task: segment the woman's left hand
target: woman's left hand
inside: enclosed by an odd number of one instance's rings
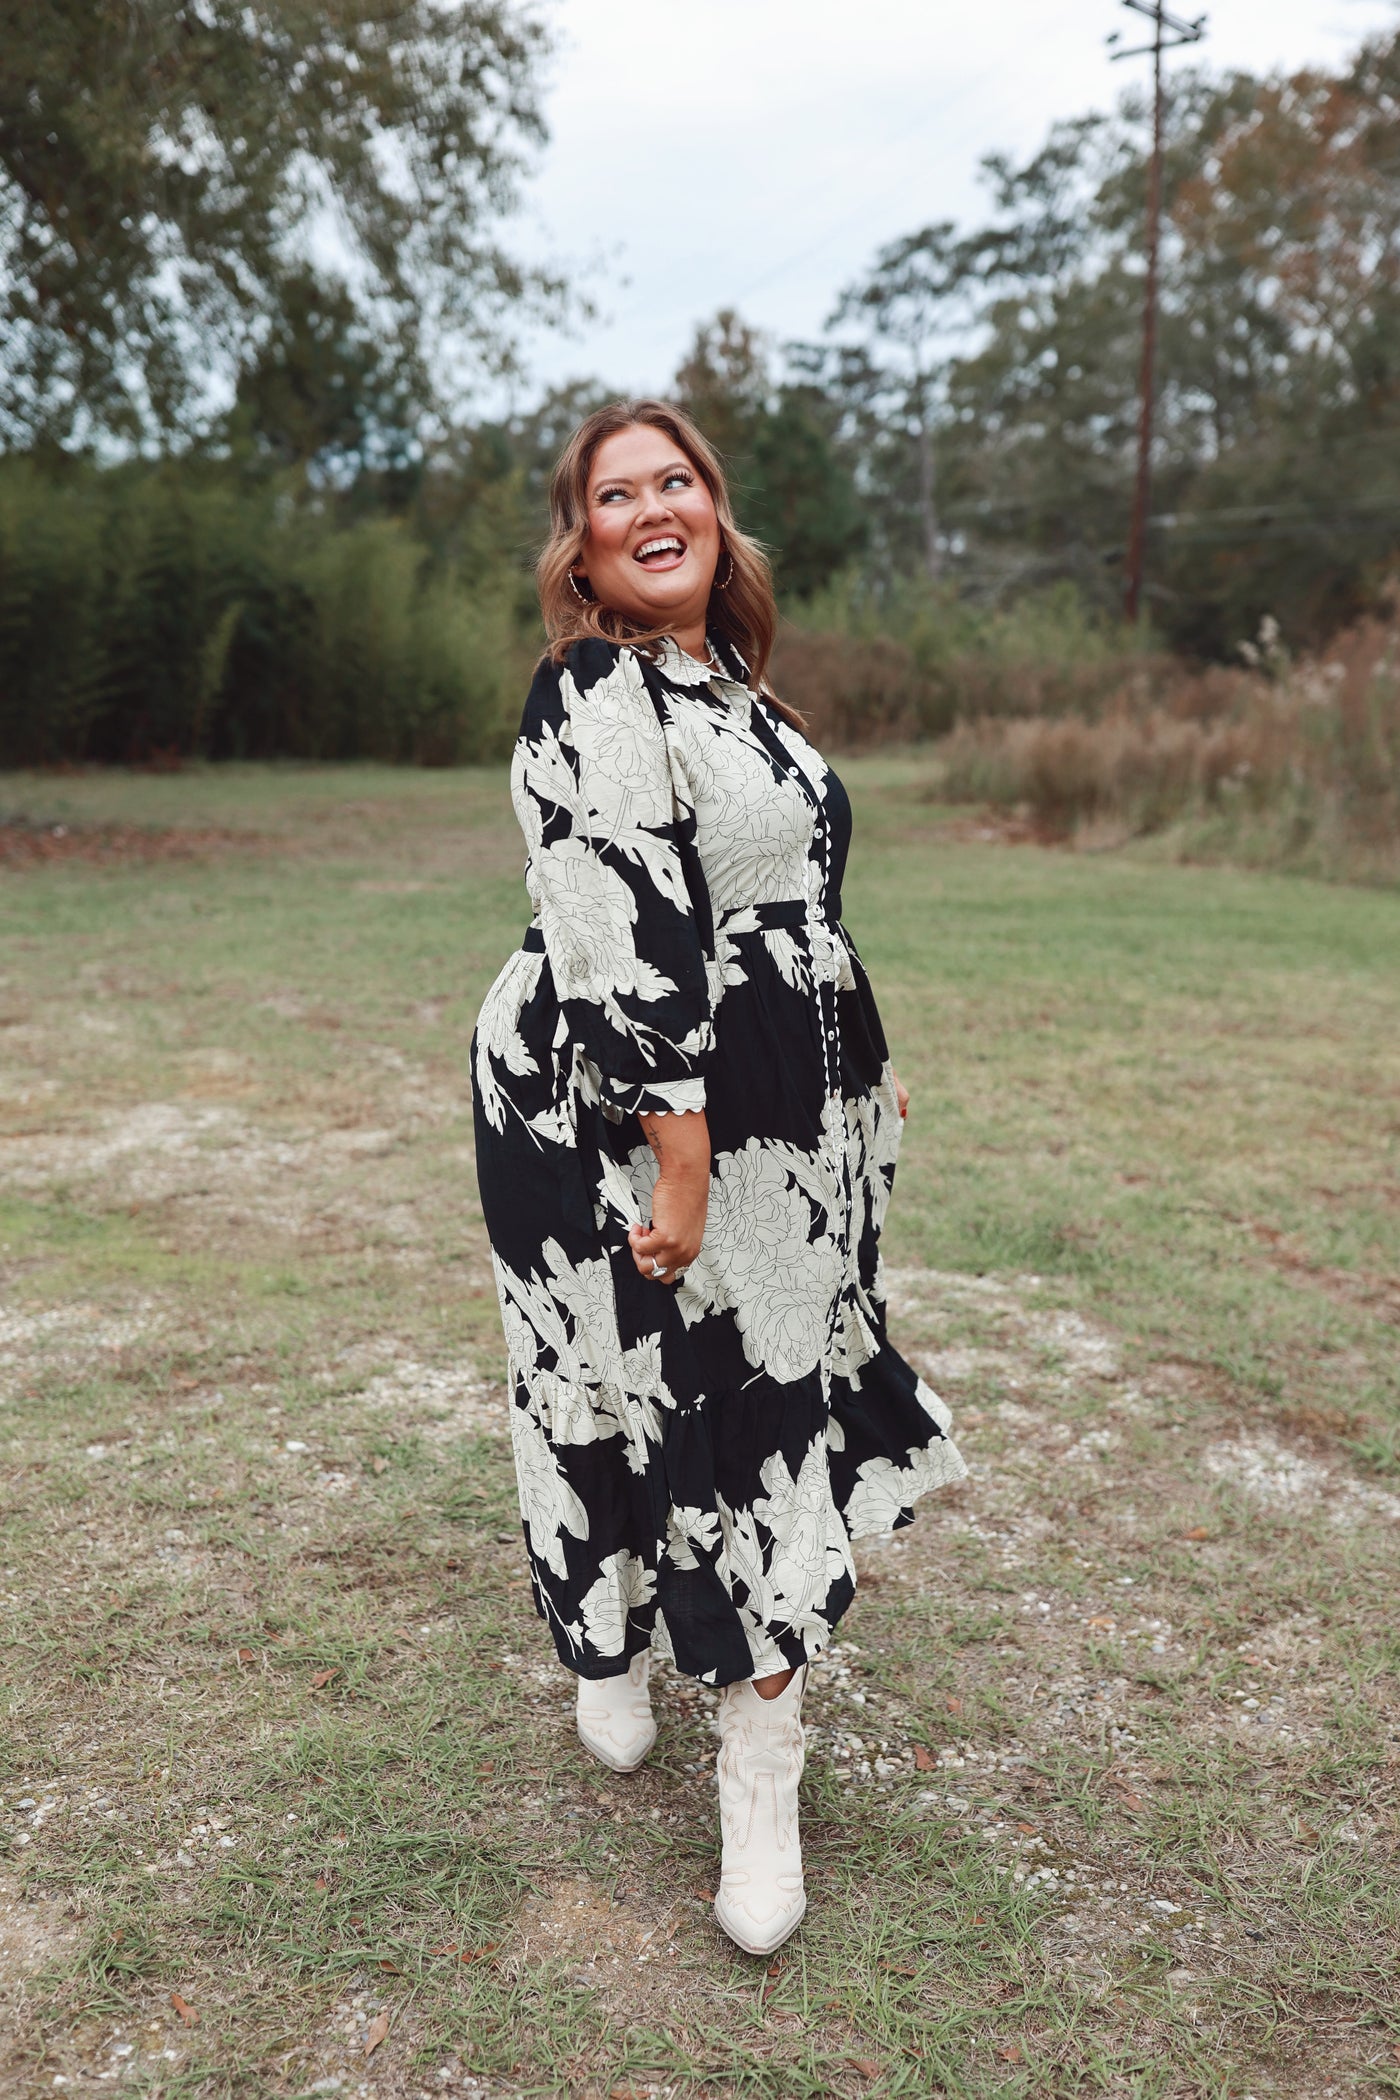
[[[907,1119],[910,1100],[908,1091],[900,1080],[897,1074],[891,1065],[890,1075],[895,1087],[898,1109],[901,1120]]]

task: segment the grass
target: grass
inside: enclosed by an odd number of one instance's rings
[[[499,1389],[501,1350],[471,1167],[466,1048],[474,1006],[524,920],[519,844],[499,774],[286,769],[5,779],[0,804],[97,847],[0,872],[0,1215],[5,1729],[0,1747],[0,2084],[7,2093],[576,2095],[1311,2095],[1400,2092],[1394,1957],[1400,1258],[1400,901],[1291,878],[985,844],[928,801],[929,763],[888,755],[848,763],[859,841],[845,899],[915,1102],[887,1245],[896,1333],[953,1404],[975,1475],[896,1540],[862,1548],[862,1590],[813,1686],[804,1816],[812,1909],[798,1937],[765,1969],[715,1932],[711,1695],[669,1678],[657,1753],[631,1781],[592,1764],[571,1734],[570,1692],[530,1608]],[[187,859],[168,851],[171,825],[203,841]]]

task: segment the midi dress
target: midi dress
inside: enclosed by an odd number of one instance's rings
[[[896,1091],[871,986],[839,913],[851,808],[835,772],[747,679],[744,663],[715,639],[719,672],[665,641],[652,651],[588,639],[539,668],[529,694],[512,765],[512,801],[525,836],[533,922],[486,996],[471,1049],[477,1168],[510,1364],[512,1441],[535,1601],[566,1667],[587,1679],[618,1675],[648,1646],[714,1686],[799,1666],[824,1648],[855,1593],[852,1540],[907,1525],[916,1498],[965,1474],[946,1408],[888,1341],[879,1247],[901,1133]],[[657,1164],[637,1118],[705,1109],[713,1154],[703,1247],[681,1278],[660,1283],[638,1273],[626,1233],[649,1218]]]

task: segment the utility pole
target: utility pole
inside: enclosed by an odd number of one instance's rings
[[[1164,119],[1163,52],[1202,40],[1205,28],[1205,14],[1188,23],[1168,13],[1163,0],[1120,0],[1123,7],[1151,21],[1155,30],[1151,44],[1111,52],[1114,60],[1150,54],[1153,60],[1153,139],[1148,188],[1146,235],[1147,264],[1142,335],[1137,463],[1128,554],[1124,608],[1127,621],[1135,624],[1140,616],[1150,502],[1155,389],[1155,373]],[[1121,33],[1116,32],[1107,39],[1111,46],[1119,44]]]

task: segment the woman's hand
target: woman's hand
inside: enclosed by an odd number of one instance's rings
[[[901,1120],[907,1119],[910,1099],[908,1091],[900,1080],[892,1065],[889,1072],[896,1091],[898,1110]]]
[[[660,1167],[652,1196],[651,1226],[633,1225],[627,1234],[638,1271],[650,1281],[669,1283],[699,1254],[705,1225],[709,1189],[710,1145],[706,1116],[703,1111],[638,1117]]]

